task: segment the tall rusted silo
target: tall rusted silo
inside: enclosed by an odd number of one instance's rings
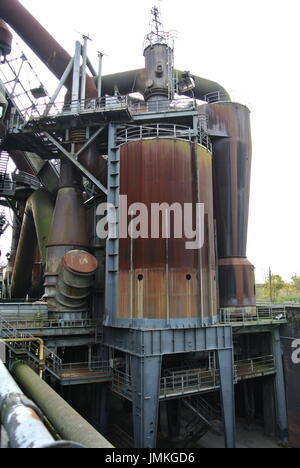
[[[201,145],[178,139],[145,139],[125,144],[121,148],[120,157],[121,177],[120,194],[127,196],[128,210],[132,204],[139,202],[147,207],[149,215],[149,238],[132,239],[129,232],[127,239],[120,239],[119,296],[118,320],[134,323],[143,320],[150,327],[167,326],[171,324],[178,326],[194,325],[198,323],[209,325],[216,322],[216,274],[213,223],[212,172],[212,154]],[[204,225],[204,246],[200,249],[187,249],[186,243],[192,241],[183,234],[182,238],[176,238],[178,229],[183,228],[184,208],[189,204],[193,214],[193,223],[195,227],[197,203],[204,203],[204,215],[202,221]],[[182,214],[182,223],[174,225],[174,215],[168,217],[170,238],[164,238],[162,228],[166,213],[163,203],[174,209],[174,203]],[[158,238],[151,238],[151,224],[155,221],[151,215],[153,204],[161,205],[160,233]]]
[[[214,206],[217,229],[220,300],[220,307],[224,309],[232,309],[238,313],[256,314],[254,267],[246,258],[251,164],[252,151],[250,121],[250,111],[246,106],[231,102],[217,102],[204,106],[208,119],[209,132],[213,143],[213,168]]]

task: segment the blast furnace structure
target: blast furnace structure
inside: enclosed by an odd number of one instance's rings
[[[167,415],[169,436],[180,438],[182,430],[196,440],[213,426],[216,419],[223,420],[226,447],[235,447],[235,392],[237,405],[248,418],[257,411],[257,393],[263,395],[265,424],[283,440],[287,437],[284,383],[278,326],[285,317],[279,310],[257,308],[255,297],[254,268],[246,257],[251,161],[250,112],[246,106],[233,102],[225,89],[216,83],[175,68],[173,36],[163,30],[159,8],[153,7],[151,27],[144,46],[145,67],[141,69],[105,76],[101,75],[103,54],[99,54],[99,74],[94,68],[87,54],[88,37],[77,43],[72,58],[17,0],[0,0],[1,89],[1,160],[3,164],[1,188],[2,203],[14,211],[12,247],[2,287],[1,332],[4,337],[38,336],[45,341],[45,360],[40,361],[30,347],[8,343],[8,367],[18,355],[43,375],[44,379],[73,402],[104,434],[110,435],[109,394],[117,396],[132,415],[132,446],[148,448],[156,447],[160,416]],[[9,24],[60,81],[55,92],[51,97],[32,69],[37,84],[29,89],[21,79],[21,70],[30,65],[24,53],[15,57]],[[186,231],[179,237],[173,222],[177,209],[192,207],[186,219],[202,222],[203,244],[201,248],[186,249],[191,240]],[[161,224],[155,236],[131,236],[132,220],[142,213],[133,210],[138,202],[149,214],[156,205]],[[107,240],[98,235],[103,215],[103,202],[110,213],[110,234]],[[9,175],[6,167],[10,156],[19,171]],[[191,421],[184,421],[180,407],[190,414]],[[64,103],[57,99],[65,86]],[[131,211],[124,211],[124,199]],[[122,236],[129,220],[129,232]]]

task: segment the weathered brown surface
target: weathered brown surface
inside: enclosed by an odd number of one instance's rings
[[[209,132],[217,137],[213,141],[214,204],[218,235],[218,252],[219,258],[240,257],[246,257],[247,234],[249,206],[250,179],[252,151],[250,121],[250,113],[247,107],[234,103],[217,103],[205,106],[209,121]]]
[[[256,302],[255,295],[255,286],[254,267],[246,258],[233,258],[229,259],[219,259],[219,277],[220,299],[220,307],[226,307],[255,306]]]
[[[64,267],[73,272],[83,274],[90,274],[95,272],[98,268],[98,264],[96,258],[92,255],[87,252],[83,251],[69,251],[63,258],[63,263]]]
[[[250,183],[252,150],[250,120],[250,113],[248,108],[239,104],[229,102],[204,105],[204,110],[208,117],[208,125],[213,144],[213,174],[214,196],[214,211],[216,220],[219,267],[220,307],[252,307],[255,313],[255,287],[254,268],[246,258],[249,205]]]
[[[178,203],[182,206],[186,203],[192,203],[195,211],[195,205],[198,200],[205,203],[205,243],[200,252],[201,261],[202,285],[199,280],[199,250],[186,250],[187,238],[175,239],[172,219],[170,240],[164,239],[161,232],[159,239],[120,239],[119,316],[124,317],[158,319],[200,317],[202,308],[204,316],[215,315],[215,256],[213,234],[213,216],[211,154],[204,148],[197,145],[196,152],[192,143],[167,139],[165,140],[144,140],[124,145],[121,149],[121,195],[128,195],[128,207],[133,203],[139,202],[145,204],[150,212],[152,203]],[[199,169],[200,191],[198,195],[197,164]]]

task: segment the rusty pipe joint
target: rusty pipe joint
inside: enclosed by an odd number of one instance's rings
[[[51,291],[51,301],[55,303],[55,309],[59,312],[64,314],[64,318],[72,319],[77,318],[79,313],[87,312],[89,299],[94,283],[94,277],[98,267],[98,263],[95,257],[86,251],[80,250],[71,250],[64,255],[60,264],[55,289]]]
[[[0,420],[8,435],[10,447],[13,448],[72,448],[78,445],[71,442],[56,442],[50,433],[44,425],[42,420],[43,416],[41,412],[34,402],[27,398],[23,393],[9,373],[4,364],[0,360]]]

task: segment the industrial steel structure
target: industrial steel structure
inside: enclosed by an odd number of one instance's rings
[[[3,298],[0,307],[0,338],[6,339],[9,369],[17,358],[31,364],[53,387],[67,388],[76,395],[76,385],[86,394],[85,409],[102,432],[107,434],[109,424],[108,397],[111,393],[129,402],[132,412],[134,447],[150,448],[156,447],[159,417],[164,404],[168,414],[170,435],[179,435],[181,422],[179,406],[182,402],[193,415],[193,422],[186,427],[200,437],[212,425],[207,411],[211,395],[220,394],[226,447],[235,448],[235,387],[240,388],[245,400],[245,413],[249,413],[249,399],[254,399],[253,381],[262,386],[268,419],[282,440],[287,439],[287,421],[279,326],[286,321],[285,309],[256,307],[254,269],[246,257],[251,162],[250,112],[246,106],[232,101],[226,90],[219,84],[174,68],[174,42],[171,34],[164,32],[158,7],[152,9],[152,27],[146,38],[144,51],[145,65],[142,69],[101,76],[103,54],[99,54],[99,75],[87,55],[88,38],[76,43],[74,57],[70,56],[17,0],[0,0],[1,94],[1,161],[10,156],[19,171],[9,176],[5,167],[1,175],[1,201],[15,212],[11,252],[2,287]],[[49,95],[24,54],[15,55],[11,33],[6,23],[21,37],[60,81],[53,96]],[[178,209],[192,207],[187,216],[193,229],[201,221],[202,245],[186,249],[192,237],[171,223]],[[157,209],[160,225],[154,237],[141,232],[144,219],[136,204],[140,204],[153,216],[153,205]],[[37,84],[29,89],[20,77],[24,67],[31,67]],[[106,240],[98,231],[105,215],[104,205],[109,215],[109,235]],[[35,336],[45,342],[44,360],[37,355]],[[65,86],[64,103],[57,99]],[[133,227],[140,228],[140,235],[131,235]],[[139,222],[131,223],[138,214]]]

